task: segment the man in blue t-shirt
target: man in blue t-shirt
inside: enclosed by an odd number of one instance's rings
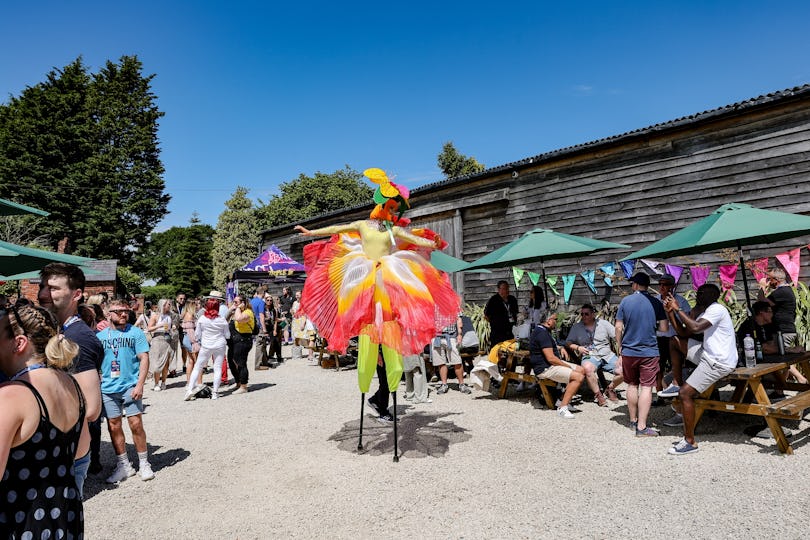
[[[109,314],[110,326],[96,334],[104,347],[104,358],[102,364],[101,389],[103,403],[111,439],[117,458],[116,470],[105,480],[109,483],[117,483],[137,473],[127,457],[125,436],[122,425],[122,416],[126,414],[139,460],[139,471],[142,480],[147,481],[155,477],[148,460],[147,442],[142,420],[143,406],[142,402],[143,390],[149,367],[149,345],[142,330],[129,324],[128,320],[130,308],[127,302],[121,299],[115,299],[110,303]]]
[[[656,383],[656,376],[659,370],[659,352],[656,331],[667,332],[669,327],[663,305],[660,301],[647,292],[651,280],[645,272],[638,272],[629,279],[634,293],[622,299],[617,312],[615,326],[616,339],[622,361],[622,375],[628,386],[627,399],[631,424],[635,429],[636,437],[653,437],[658,435],[657,431],[647,426],[647,421],[652,401],[652,390]]]

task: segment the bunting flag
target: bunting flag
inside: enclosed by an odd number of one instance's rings
[[[562,276],[563,281],[564,285],[564,301],[567,305],[569,302],[576,278],[576,274],[572,274],[570,275],[566,275]]]
[[[533,286],[537,286],[541,275],[535,272],[528,271],[526,272]]]
[[[690,272],[692,280],[692,286],[694,290],[697,290],[701,285],[705,284],[708,278],[711,269],[707,266],[690,266]]]
[[[660,268],[664,265],[661,262],[647,259],[641,259],[641,262],[651,270],[655,275],[660,275],[664,273]]]
[[[628,259],[630,260],[619,261],[619,263],[626,278],[630,279],[629,278],[633,275],[635,267],[636,259]]]
[[[595,285],[594,281],[595,277],[595,271],[591,269],[584,271],[580,274],[586,283],[589,288],[594,294],[598,294]]]
[[[729,264],[725,265],[719,265],[719,272],[721,284],[723,291],[729,290],[733,288],[736,278],[738,268],[739,264]]]
[[[515,283],[515,287],[519,289],[520,282],[522,279],[525,271],[516,267],[512,267],[513,272],[513,276]]]
[[[558,281],[558,276],[551,275],[553,276],[547,276],[546,278],[546,282],[551,290],[555,296],[559,296],[559,293],[556,288],[556,285]]]
[[[600,271],[605,273],[604,280],[608,287],[612,287],[612,278],[615,274],[615,262],[608,262],[600,267]]]
[[[757,282],[761,281],[763,279],[767,276],[768,258],[755,259],[751,263],[751,269],[754,276]]]
[[[791,281],[794,286],[798,283],[800,268],[800,247],[780,254],[775,255],[775,257],[781,264],[790,277]]]
[[[684,270],[682,266],[675,265],[665,264],[666,273],[668,273],[674,277],[676,285],[677,285],[681,277]]]

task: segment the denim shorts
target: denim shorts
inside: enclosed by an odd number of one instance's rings
[[[596,369],[600,369],[600,368],[609,373],[614,373],[618,359],[617,355],[611,353],[607,358],[603,359],[596,358],[591,356],[585,356],[582,360],[583,363],[587,362],[593,365]]]
[[[106,418],[117,418],[123,415],[130,416],[135,416],[143,413],[143,404],[141,399],[133,400],[131,395],[132,387],[123,392],[111,393],[102,393],[102,401]]]

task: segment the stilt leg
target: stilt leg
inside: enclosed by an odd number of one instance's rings
[[[361,403],[360,418],[359,439],[357,448],[358,452],[363,450],[362,439],[363,427],[364,413],[365,393],[361,393]]]
[[[394,429],[394,451],[393,462],[399,462],[398,448],[397,425],[397,398],[396,400],[397,393],[393,391],[393,407]]]

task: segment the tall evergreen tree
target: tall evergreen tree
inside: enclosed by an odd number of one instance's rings
[[[255,223],[255,213],[252,202],[247,197],[248,189],[240,185],[229,200],[225,202],[226,209],[220,214],[214,235],[212,255],[213,259],[214,287],[224,288],[228,275],[249,262],[258,255],[257,229]]]
[[[129,260],[164,214],[170,197],[165,193],[157,137],[158,119],[164,114],[158,110],[150,87],[153,76],[142,76],[142,64],[137,58],[124,56],[118,64],[109,61],[100,72],[91,76],[80,58],[60,70],[51,71],[44,82],[28,88],[0,109],[0,195],[50,211],[50,217],[40,224],[53,249],[63,239],[67,239],[67,251],[82,255]]]

